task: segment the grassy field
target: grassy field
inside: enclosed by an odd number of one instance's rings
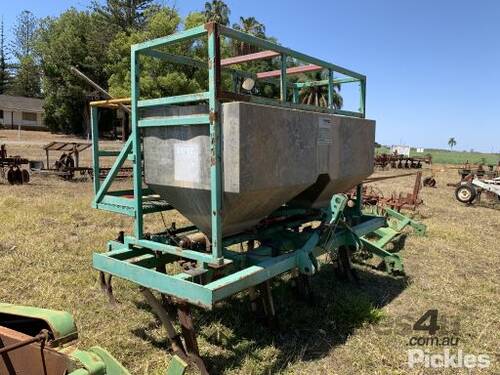
[[[412,331],[412,324],[428,309],[438,309],[441,327],[437,336],[455,335],[460,341],[452,351],[462,349],[465,353],[490,355],[493,361],[491,368],[471,373],[499,374],[498,345],[500,341],[500,258],[498,254],[500,211],[483,205],[468,207],[458,203],[446,183],[458,180],[457,171],[444,168],[435,168],[438,188],[423,190],[424,204],[415,216],[429,227],[427,237],[408,235],[402,253],[407,273],[406,278],[393,278],[365,266],[356,266],[361,279],[361,286],[335,280],[332,265],[324,259],[321,272],[314,276],[313,288],[317,299],[312,306],[295,298],[284,277],[274,280],[274,289],[280,329],[272,331],[257,323],[250,312],[247,295],[239,295],[221,304],[213,312],[195,311],[201,354],[214,374],[470,374],[468,369],[448,369],[425,371],[421,368],[409,369],[407,365],[408,340],[413,336],[425,334]],[[94,251],[103,251],[108,240],[115,237],[119,230],[131,231],[130,219],[91,209],[92,188],[90,182],[77,183],[62,181],[56,178],[35,176],[29,185],[17,186],[0,185],[0,301],[70,311],[78,323],[82,348],[98,344],[108,349],[134,374],[164,374],[170,357],[165,332],[145,304],[136,287],[127,282],[115,280],[114,289],[120,304],[112,309],[98,288],[96,272],[91,268],[91,256]],[[12,134],[0,130],[0,143],[7,140],[9,151],[32,158],[43,157],[40,147],[45,135],[15,143]],[[413,178],[409,177],[376,184],[382,191],[411,190]],[[161,228],[162,221],[159,215],[151,215],[146,224],[149,232]],[[183,219],[176,215],[167,218],[180,224]],[[431,352],[442,352],[442,348],[429,348]],[[90,161],[88,156],[82,156],[83,163]],[[394,174],[393,170],[378,174]]]
[[[417,153],[413,147],[410,152],[410,156],[418,156],[422,157],[430,154],[432,157],[433,163],[440,164],[463,164],[467,162],[472,163],[478,163],[495,165],[500,162],[500,153],[493,153],[471,152],[454,150],[434,149],[425,149],[424,153]],[[390,153],[390,148],[382,146],[382,147],[376,149],[376,154],[386,153]]]

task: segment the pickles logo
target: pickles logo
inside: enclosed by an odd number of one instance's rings
[[[428,335],[411,336],[407,345],[413,347],[407,351],[408,357],[408,367],[413,368],[420,366],[427,368],[488,368],[491,363],[490,356],[486,354],[479,354],[479,355],[464,353],[461,349],[451,350],[458,345],[460,340],[458,336],[438,336],[437,333],[441,327],[438,323],[438,309],[431,309],[426,312],[413,324],[413,331],[425,331]],[[440,352],[434,352],[421,347],[427,347],[435,348],[440,347],[444,349]]]
[[[491,362],[489,356],[485,354],[476,355],[472,354],[464,354],[460,348],[456,354],[451,353],[450,349],[444,349],[442,353],[430,353],[429,351],[420,349],[410,349],[408,352],[408,367],[413,368],[420,364],[427,368],[485,368],[489,367]]]

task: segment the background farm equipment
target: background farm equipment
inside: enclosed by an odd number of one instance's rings
[[[0,147],[0,178],[8,181],[9,184],[14,185],[20,185],[29,182],[30,178],[29,170],[22,166],[26,166],[30,164],[28,160],[19,156],[8,156],[7,151],[6,145],[2,144]]]
[[[496,166],[491,164],[490,165],[478,164],[473,165],[467,162],[464,165],[457,168],[451,168],[454,169],[458,169],[458,173],[460,180],[456,183],[447,183],[447,186],[455,187],[457,188],[465,183],[469,183],[475,178],[482,179],[486,179],[493,180],[500,177],[500,161]]]
[[[391,154],[384,153],[375,156],[375,167],[378,167],[382,169],[386,169],[388,167],[395,169],[418,169],[422,168],[423,164],[432,164],[432,156],[420,157],[411,157],[403,155]]]
[[[78,332],[72,316],[68,312],[50,310],[32,307],[18,306],[4,303],[0,303],[0,374],[7,375],[27,374],[32,375],[129,375],[128,371],[104,349],[98,346],[85,350],[80,349],[78,343]]]
[[[365,119],[365,76],[215,23],[208,23],[170,36],[134,45],[131,56],[131,98],[91,102],[91,115],[94,171],[100,171],[100,157],[110,155],[99,147],[98,108],[131,104],[132,134],[118,154],[111,170],[103,181],[95,177],[93,207],[132,217],[134,221],[134,233],[109,242],[106,252],[93,254],[93,265],[100,273],[101,284],[113,303],[111,283],[112,275],[138,284],[146,300],[166,328],[173,352],[180,359],[197,367],[203,375],[209,372],[199,352],[191,310],[193,306],[209,310],[215,309],[218,303],[241,292],[248,293],[253,311],[266,317],[269,323],[277,321],[272,289],[273,279],[288,272],[306,299],[311,296],[311,280],[321,267],[318,257],[329,254],[339,273],[347,276],[356,274],[351,265],[352,255],[362,250],[381,260],[387,272],[395,275],[405,273],[400,256],[383,248],[409,225],[419,234],[426,232],[424,226],[391,209],[378,213],[364,213],[360,183],[373,172],[374,121]],[[208,70],[208,90],[204,92],[140,100],[139,90],[140,84],[142,55]],[[176,210],[193,224],[178,227],[175,223],[162,231],[147,234],[144,230],[144,215]],[[357,83],[360,89],[360,109],[354,113],[333,107],[334,84]],[[207,37],[208,62],[162,52],[163,47]],[[238,87],[242,77],[278,83],[281,91],[280,100],[241,93]],[[224,59],[220,57],[220,38],[228,38],[254,45],[265,51]],[[232,65],[275,57],[281,57],[281,70],[255,74],[233,69]],[[327,107],[300,104],[299,88],[324,85],[329,91]],[[133,190],[110,190],[116,174],[126,160],[133,160]],[[328,80],[291,83],[286,76],[312,70],[328,70]],[[233,76],[233,91],[226,91],[221,79],[222,69]],[[309,64],[287,69],[287,58],[297,59]],[[340,193],[357,185],[356,199]],[[294,94],[291,103],[287,95],[289,86]],[[346,76],[334,80],[334,73]],[[177,334],[175,321],[182,332]],[[160,293],[161,301],[152,291]]]
[[[385,176],[368,178],[363,183],[362,195],[363,203],[368,206],[388,207],[399,212],[404,208],[414,210],[424,202],[420,197],[420,193],[422,185],[422,172],[421,172],[390,176]],[[393,192],[390,196],[386,196],[381,190],[369,184],[374,182],[405,177],[415,175],[415,180],[412,193]],[[353,189],[347,194],[354,199],[357,197],[357,190]]]
[[[457,171],[462,181],[466,180],[468,176],[476,176],[479,178],[485,178],[492,179],[500,177],[500,162],[496,166],[491,164],[489,165],[480,164],[476,165],[472,165],[468,163],[464,163],[466,164]]]
[[[500,176],[493,179],[484,179],[476,176],[469,179],[465,178],[457,187],[455,191],[455,198],[462,203],[471,204],[475,201],[478,202],[481,200],[481,196],[484,194],[491,200],[497,203],[500,203]]]
[[[43,162],[39,161],[30,161],[31,170],[35,173],[41,175],[53,175],[58,176],[65,180],[85,180],[92,179],[94,174],[93,168],[89,166],[80,166],[80,154],[91,147],[91,143],[69,142],[51,142],[43,147],[46,154],[47,169],[43,168]],[[130,178],[132,174],[132,167],[122,167],[115,176],[119,179],[124,178]],[[99,178],[104,179],[111,168],[100,168],[99,173]],[[54,152],[58,154],[54,162],[51,161],[51,156]],[[118,152],[109,151],[110,156]]]

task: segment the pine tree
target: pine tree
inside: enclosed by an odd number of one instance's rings
[[[11,44],[12,53],[17,61],[15,67],[15,76],[8,92],[18,96],[37,97],[41,95],[41,77],[39,64],[34,52],[36,39],[36,34],[38,27],[38,21],[31,11],[23,10],[17,18],[16,23],[13,28],[13,34],[14,38]]]
[[[20,61],[22,58],[33,55],[35,38],[38,22],[32,12],[24,9],[17,18],[16,23],[13,28],[13,32],[14,38],[11,44],[11,49],[14,57]]]
[[[39,97],[41,93],[41,81],[40,68],[32,56],[28,55],[20,60],[17,70],[15,78],[12,83],[9,91],[12,95],[30,97]]]
[[[148,14],[160,9],[160,6],[156,5],[154,0],[107,0],[103,6],[96,1],[94,1],[92,5],[92,9],[102,16],[106,21],[108,23],[117,26],[122,31],[129,32],[133,30],[141,29],[144,25]]]
[[[0,25],[0,94],[4,94],[9,88],[11,79],[9,68],[8,59],[8,52],[5,45],[4,23],[2,17]]]

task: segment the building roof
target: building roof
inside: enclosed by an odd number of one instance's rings
[[[17,96],[4,95],[0,95],[0,110],[14,111],[18,111],[35,112],[39,113],[43,112],[43,101],[42,99]]]

